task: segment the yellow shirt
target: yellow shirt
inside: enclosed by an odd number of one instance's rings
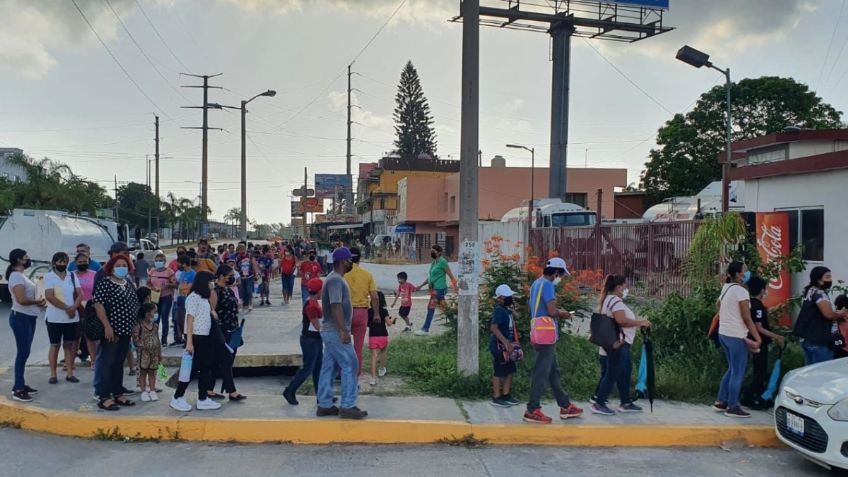
[[[372,274],[354,262],[352,270],[344,275],[345,280],[350,288],[351,298],[351,303],[353,308],[370,308],[371,299],[370,292],[377,292],[375,280]]]

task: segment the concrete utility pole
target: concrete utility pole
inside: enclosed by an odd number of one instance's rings
[[[303,194],[301,197],[301,202],[303,221],[303,226],[304,238],[308,243],[307,217],[306,207],[306,203],[308,187],[307,182],[308,178],[307,167],[304,167],[304,177]]]
[[[347,102],[347,132],[346,173],[348,183],[345,187],[345,214],[353,214],[353,202],[352,179],[351,165],[352,159],[351,143],[352,139],[351,132],[352,118],[351,120],[352,104],[352,96],[351,79],[353,74],[351,70],[352,64],[348,65]]]
[[[464,375],[477,375],[479,371],[479,357],[478,274],[480,260],[478,238],[478,187],[479,119],[479,26],[480,4],[479,0],[466,0],[461,3],[463,21],[462,60],[462,101],[461,126],[459,240],[461,245],[459,261],[460,275],[458,311],[458,372]]]
[[[156,207],[156,214],[157,244],[158,242],[158,236],[161,230],[160,225],[160,158],[159,147],[160,143],[159,132],[159,117],[155,115],[155,185]]]
[[[573,24],[565,23],[555,27],[551,31],[553,45],[552,64],[551,128],[550,170],[549,179],[549,197],[566,201],[567,185],[567,158],[569,107],[570,73],[570,53],[571,37],[575,30]]]
[[[246,105],[260,96],[273,97],[277,94],[275,90],[268,90],[251,97],[250,99],[241,101],[240,112],[241,110],[241,200],[240,223],[240,236],[243,241],[247,241],[247,184],[246,177],[247,173],[246,158],[246,116],[247,112]],[[231,108],[226,106],[221,106],[224,107]]]

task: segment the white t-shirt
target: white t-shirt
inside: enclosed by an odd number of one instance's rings
[[[210,334],[211,324],[211,308],[208,300],[193,292],[187,297],[185,305],[186,316],[190,315],[194,317],[193,326],[193,334],[202,335],[206,336]]]
[[[73,295],[75,287],[71,277],[71,272],[66,272],[64,280],[59,277],[53,270],[45,275],[44,282],[44,291],[53,290],[56,298],[68,305],[72,305],[74,301]],[[74,313],[73,317],[69,317],[64,310],[55,306],[48,301],[45,316],[47,322],[52,323],[72,323],[79,322],[79,317],[77,312]],[[77,289],[80,283],[76,283]]]
[[[610,295],[605,298],[601,312],[608,316],[612,317],[615,312],[624,312],[626,318],[630,320],[636,320],[636,317],[634,313],[624,302],[621,298],[615,295]],[[626,343],[632,345],[635,339],[637,328],[635,327],[622,327],[622,332]],[[599,355],[604,356],[608,355],[602,347],[599,347]]]
[[[17,286],[23,286],[25,298],[29,300],[36,300],[36,285],[21,272],[13,271],[9,277],[8,286],[12,299],[12,311],[33,316],[39,316],[41,313],[41,308],[37,305],[22,305],[18,303],[13,290]]]
[[[744,338],[748,336],[748,329],[743,320],[741,312],[739,307],[739,303],[746,300],[750,301],[750,296],[746,288],[736,283],[724,284],[721,292],[720,299],[720,311],[719,334],[730,337],[739,338]]]

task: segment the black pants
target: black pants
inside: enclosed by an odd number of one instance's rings
[[[209,390],[211,389],[213,372],[213,342],[209,335],[195,335],[192,336],[192,343],[194,348],[193,361],[193,366],[197,370],[198,382],[198,399],[203,400],[207,399]],[[179,398],[184,396],[189,384],[188,382],[179,382],[174,397]]]
[[[764,406],[762,395],[766,388],[768,377],[768,368],[769,356],[767,344],[762,344],[760,352],[752,355],[753,372],[751,381],[743,396],[742,403],[747,406],[755,408]]]
[[[97,363],[97,369],[100,374],[99,385],[95,391],[98,396],[102,399],[114,398],[123,395],[123,368],[130,346],[130,336],[116,336],[113,342],[104,339],[100,341],[101,355]]]
[[[234,383],[233,374],[233,366],[235,358],[235,352],[231,353],[227,347],[223,343],[218,343],[213,346],[213,376],[210,385],[209,391],[212,391],[218,378],[222,378],[222,391],[231,394],[237,391]],[[228,343],[230,339],[230,333],[223,332],[224,338],[224,342]]]

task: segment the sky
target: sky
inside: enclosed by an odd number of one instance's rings
[[[201,90],[181,87],[200,83],[179,73],[224,74],[209,83],[226,88],[211,90],[209,101],[232,106],[268,89],[277,91],[276,97],[255,99],[248,107],[248,216],[261,223],[289,222],[291,190],[302,185],[305,166],[311,183],[314,173],[345,173],[346,67],[354,58],[353,161],[354,180],[358,162],[374,162],[392,149],[394,96],[403,65],[410,59],[416,67],[432,110],[441,158],[459,159],[460,132],[461,24],[447,21],[458,14],[460,0],[76,0],[89,25],[70,0],[0,0],[0,125],[0,147],[18,147],[35,158],[48,157],[68,164],[75,172],[112,189],[114,180],[146,183],[147,156],[154,156],[153,114],[160,115],[160,194],[197,198],[201,173],[201,131],[182,128],[201,126],[201,110],[181,108],[202,104]],[[575,38],[572,42],[569,167],[619,167],[628,169],[628,182],[637,183],[658,128],[675,113],[687,111],[704,91],[724,80],[719,72],[691,67],[674,59],[675,51],[685,43],[709,53],[716,66],[730,67],[733,79],[771,75],[788,76],[806,84],[840,111],[848,110],[848,0],[673,0],[663,20],[672,32],[631,44]],[[504,147],[507,142],[536,147],[537,166],[548,166],[550,134],[550,40],[547,34],[482,27],[480,67],[480,147],[486,164],[494,155],[503,155],[510,166],[530,166],[529,153]],[[209,124],[225,130],[209,132],[209,203],[215,220],[240,203],[240,114],[236,111],[209,111]],[[506,5],[498,0],[481,0],[483,5]]]

